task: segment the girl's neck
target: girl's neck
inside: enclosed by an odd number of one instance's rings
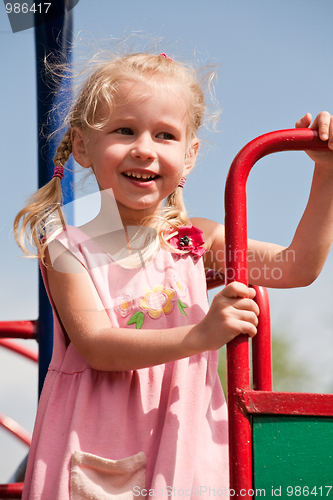
[[[161,215],[162,202],[158,206],[150,207],[147,209],[135,210],[123,205],[115,199],[112,190],[103,190],[100,192],[101,196],[101,206],[100,211],[97,217],[99,220],[99,224],[105,228],[107,228],[111,225],[113,226],[115,222],[123,227],[130,226],[140,226],[144,225],[144,222],[147,217],[152,217],[155,215]]]
[[[143,267],[157,255],[160,249],[160,240],[156,229],[150,226],[149,222],[144,224],[144,218],[155,215],[156,212],[138,211],[131,210],[118,204],[113,195],[112,189],[108,191],[101,191],[101,204],[99,213],[95,218],[84,225],[80,226],[80,230],[87,235],[87,237],[95,241],[100,248],[112,258],[114,262],[127,268],[138,268]]]
[[[118,203],[113,194],[112,189],[108,190],[100,190],[101,201],[99,213],[96,217],[80,228],[90,236],[88,237],[95,238],[104,235],[124,230],[128,232],[126,228],[138,226],[145,226],[145,219],[150,216],[154,216],[157,212],[159,216],[161,212],[159,207],[158,210],[133,210]]]

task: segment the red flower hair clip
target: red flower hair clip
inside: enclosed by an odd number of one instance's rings
[[[182,226],[178,228],[178,234],[173,236],[169,240],[169,244],[175,248],[179,250],[183,250],[198,256],[202,256],[205,252],[207,250],[201,246],[204,244],[203,233],[200,229],[194,226],[188,227]]]

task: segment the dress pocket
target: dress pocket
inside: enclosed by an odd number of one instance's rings
[[[119,460],[113,460],[107,459],[91,454],[80,451],[73,452],[71,460],[70,483],[70,500],[125,500],[142,499],[146,497],[140,493],[145,487],[145,469],[147,461],[145,454],[141,452],[135,455]]]

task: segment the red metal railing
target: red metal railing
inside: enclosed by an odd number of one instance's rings
[[[0,425],[10,432],[24,443],[29,446],[30,446],[31,442],[31,436],[29,432],[27,431],[19,424],[16,421],[9,417],[0,413]]]
[[[256,293],[255,300],[259,307],[260,312],[259,321],[257,328],[257,335],[252,340],[252,385],[254,390],[263,391],[273,391],[272,364],[271,334],[270,313],[270,309],[268,292],[266,288],[254,286]]]
[[[36,339],[38,321],[37,320],[33,321],[0,321],[0,338],[9,338],[32,339]]]
[[[236,157],[231,166],[227,178],[225,194],[226,264],[226,284],[235,280],[248,285],[247,248],[246,182],[253,165],[261,158],[269,154],[280,151],[327,149],[327,143],[321,141],[318,137],[317,132],[310,129],[291,129],[269,133],[257,138],[245,146]],[[241,496],[241,490],[252,490],[252,460],[250,416],[239,403],[239,392],[250,391],[249,341],[247,336],[240,335],[227,345],[227,369],[228,391],[230,480],[230,487],[235,491],[235,496]],[[259,366],[255,366],[255,373],[256,385],[260,387],[271,387],[269,379]],[[267,360],[268,355],[265,347],[259,342],[254,349],[262,349]],[[247,495],[242,498],[252,498]]]
[[[6,348],[15,352],[35,362],[39,361],[38,360],[38,354],[34,351],[26,347],[21,345],[16,342],[6,338],[7,339],[1,339],[0,337],[0,346]]]
[[[23,490],[23,483],[9,483],[11,484],[6,484],[0,485],[0,498],[3,499],[17,499],[21,498]]]
[[[37,363],[38,357],[37,353],[19,344],[11,339],[36,339],[38,321],[2,321],[0,324],[0,346],[11,350]],[[0,425],[30,447],[31,439],[31,434],[11,418],[0,413]],[[4,484],[0,484],[0,499],[16,499],[21,498],[23,489],[23,482],[18,483]]]

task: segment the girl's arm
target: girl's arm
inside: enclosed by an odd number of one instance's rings
[[[69,252],[65,250],[58,259],[64,259],[53,266],[47,253],[47,277],[52,298],[63,325],[71,341],[84,359],[93,368],[104,371],[133,370],[168,362],[194,355],[204,351],[217,349],[241,333],[255,336],[259,309],[253,300],[254,291],[239,283],[233,283],[217,295],[206,317],[197,325],[166,329],[138,330],[133,327],[123,328],[113,328],[109,318],[102,306],[96,290],[88,273]],[[56,271],[54,267],[60,268],[69,272]]]
[[[248,241],[249,263],[249,283],[276,288],[283,288],[305,286],[313,282],[321,271],[331,247],[333,239],[333,118],[327,112],[318,114],[311,128],[317,129],[322,140],[328,140],[329,151],[310,151],[306,153],[315,161],[315,166],[310,196],[305,210],[291,243],[288,248],[273,244],[251,240]],[[192,223],[199,226],[204,232],[205,241],[210,252],[207,252],[207,266],[224,272],[224,227],[211,221],[196,219]],[[308,127],[312,120],[311,115],[307,114],[297,122],[296,127]]]

